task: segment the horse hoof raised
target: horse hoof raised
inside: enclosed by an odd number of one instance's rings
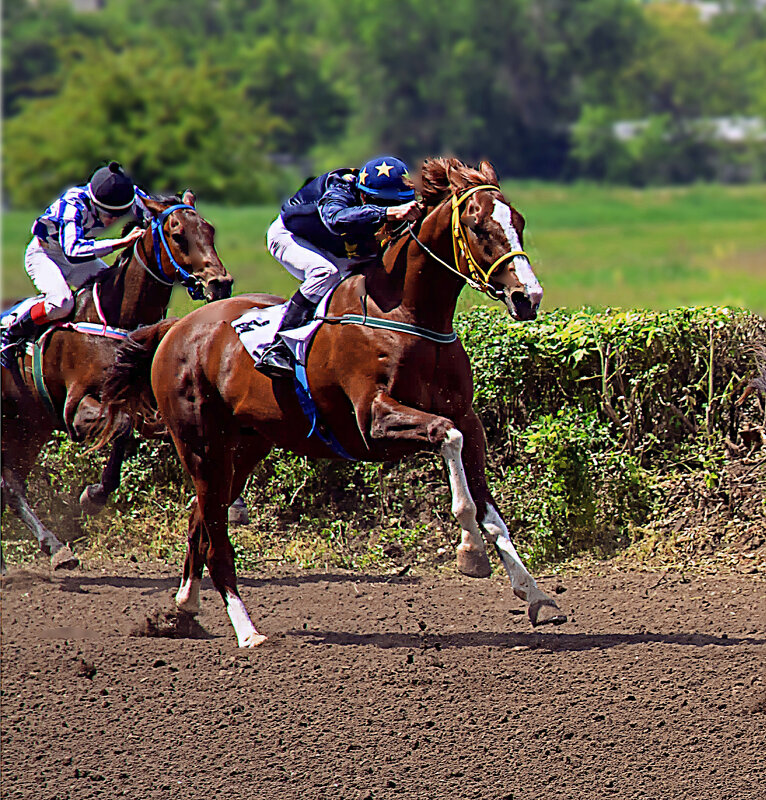
[[[102,489],[97,485],[90,485],[85,488],[81,495],[79,500],[83,513],[90,516],[98,515],[106,505],[107,499]]]
[[[567,615],[561,612],[557,604],[550,598],[536,600],[528,607],[528,615],[533,628],[545,624],[559,625],[567,622]]]
[[[229,524],[240,525],[245,525],[250,523],[249,514],[246,505],[240,496],[238,497],[228,509],[228,520]]]
[[[482,578],[488,577],[491,573],[491,566],[486,551],[482,550],[468,549],[462,544],[457,547],[457,566],[459,571],[463,574],[471,577]]]
[[[74,555],[69,547],[64,545],[51,556],[51,565],[52,569],[57,570],[67,569],[68,570],[77,568],[80,563],[78,558]]]

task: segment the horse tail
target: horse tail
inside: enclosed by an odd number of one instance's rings
[[[101,402],[105,412],[96,432],[98,437],[92,449],[100,448],[118,434],[124,432],[124,420],[127,415],[134,427],[157,418],[156,402],[151,386],[151,365],[158,346],[178,318],[169,318],[158,323],[140,328],[130,334],[124,343],[117,348],[114,362],[108,371],[101,392]]]

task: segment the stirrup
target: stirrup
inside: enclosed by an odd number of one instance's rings
[[[0,366],[1,366],[7,369],[17,369],[19,348],[23,341],[24,340],[17,340],[15,341],[10,341],[7,343],[0,342]]]
[[[293,360],[288,347],[282,342],[278,342],[267,349],[255,365],[255,368],[270,377],[285,377],[294,374],[294,367]]]

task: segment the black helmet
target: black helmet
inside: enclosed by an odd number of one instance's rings
[[[93,202],[101,208],[109,212],[123,212],[128,210],[135,201],[135,191],[133,182],[125,173],[119,163],[112,161],[108,165],[97,170],[93,174],[87,187],[88,194]]]

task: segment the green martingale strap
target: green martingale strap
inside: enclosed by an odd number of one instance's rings
[[[56,417],[56,412],[51,398],[45,385],[43,370],[43,349],[41,345],[42,341],[45,341],[45,336],[41,341],[35,342],[33,346],[32,356],[33,364],[33,378],[35,387],[46,408],[52,416]]]
[[[338,322],[342,324],[355,324],[375,328],[379,328],[414,335],[442,344],[449,344],[457,341],[457,334],[453,332],[446,334],[437,332],[424,328],[406,323],[374,317],[351,314],[345,314],[339,317],[329,317],[319,318],[327,321]]]

